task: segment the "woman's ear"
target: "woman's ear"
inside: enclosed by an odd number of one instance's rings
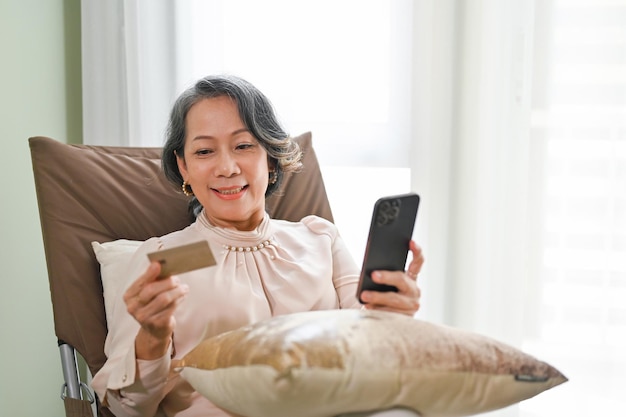
[[[268,181],[269,185],[273,185],[277,182],[278,178],[278,173],[276,169],[276,162],[269,160],[268,161],[268,174],[269,172]]]
[[[268,172],[271,172],[276,170],[276,167],[277,161],[272,158],[268,155],[267,161],[268,167]]]
[[[186,179],[188,175],[187,170],[186,163],[184,157],[185,156],[181,156],[175,151],[174,150],[179,171],[184,180]]]

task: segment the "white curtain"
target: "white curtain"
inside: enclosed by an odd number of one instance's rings
[[[115,0],[110,1],[85,0],[81,1],[82,32],[83,134],[83,143],[116,146],[161,146],[170,106],[176,94],[176,57],[174,23],[175,2],[165,0],[135,0],[131,1]]]
[[[515,344],[521,340],[524,285],[526,275],[524,254],[526,245],[527,157],[528,149],[532,23],[533,1],[420,2],[422,8],[415,11],[415,28],[423,24],[431,31],[416,31],[415,37],[426,37],[416,47],[414,87],[414,142],[417,146],[414,152],[413,179],[418,188],[431,196],[425,209],[429,265],[433,256],[432,279],[445,281],[435,299],[445,320],[464,327],[496,335]]]
[[[529,310],[524,347],[558,364],[570,377],[567,388],[555,392],[554,402],[560,404],[559,414],[580,416],[591,415],[616,417],[626,415],[626,384],[623,380],[626,365],[626,192],[626,0],[551,0],[537,3],[535,55],[530,153],[533,168],[530,200],[533,204],[531,238],[537,244],[529,250],[530,268],[534,279],[535,310]],[[530,416],[546,399],[524,405]]]
[[[500,416],[625,416],[626,404],[620,397],[626,386],[615,375],[625,369],[626,325],[624,303],[609,294],[624,295],[626,220],[624,125],[625,107],[626,5],[621,0],[398,0],[344,1],[144,0],[83,1],[84,142],[90,144],[161,146],[168,111],[175,96],[194,80],[209,73],[231,72],[245,77],[261,88],[273,101],[288,129],[295,134],[312,130],[338,225],[359,262],[373,202],[379,196],[413,190],[422,196],[415,237],[424,248],[427,260],[420,278],[424,296],[419,317],[480,332],[528,350],[556,365],[573,380],[561,387],[516,406],[489,414]],[[611,179],[598,185],[611,197],[583,202],[611,214],[611,221],[603,224],[605,233],[590,239],[601,243],[594,254],[611,262],[576,270],[577,276],[600,273],[604,306],[589,305],[594,322],[563,299],[585,289],[568,280],[569,264],[589,254],[566,245],[581,223],[563,208],[577,199],[555,200],[550,193],[565,185],[572,193],[580,189],[565,172],[584,166],[575,158],[565,170],[562,154],[598,152],[599,147],[582,148],[563,140],[570,126],[581,122],[589,114],[596,123],[613,120],[609,143],[596,142],[608,157]],[[591,38],[607,40],[596,55],[610,62],[603,79],[614,82],[603,90],[614,100],[609,110],[601,102],[586,108],[546,107],[546,96],[554,97],[554,85],[577,78],[558,91],[565,103],[571,89],[597,95],[586,80],[585,63],[569,61],[579,43],[588,44]],[[595,21],[600,33],[576,30],[571,21]],[[558,135],[546,140],[556,122],[563,124]],[[558,326],[569,326],[570,333],[558,339]],[[577,330],[600,336],[592,344]],[[596,159],[582,169],[603,169]],[[546,232],[557,219],[560,234]],[[583,141],[590,130],[575,132]],[[603,358],[593,357],[593,349],[603,353]],[[566,50],[549,46],[568,43]]]

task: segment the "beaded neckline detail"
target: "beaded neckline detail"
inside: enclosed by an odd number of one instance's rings
[[[241,246],[225,245],[227,244],[222,245],[223,248],[229,251],[234,252],[254,252],[262,249],[271,245],[273,243],[269,239],[262,242],[257,245],[251,246]]]
[[[269,246],[277,246],[276,242],[272,240],[269,228],[270,224],[269,214],[265,213],[263,220],[255,230],[251,231],[241,231],[232,229],[228,229],[212,225],[207,219],[206,214],[203,210],[196,220],[204,227],[216,235],[221,244],[222,248],[226,251],[237,253],[253,252],[257,252]],[[246,244],[258,243],[259,244],[247,246]],[[229,244],[226,242],[231,242],[236,244]]]

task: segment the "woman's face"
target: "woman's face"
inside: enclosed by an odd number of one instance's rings
[[[207,218],[213,225],[241,230],[252,230],[260,224],[265,212],[265,193],[268,185],[269,169],[267,152],[263,147],[245,127],[240,117],[235,102],[227,96],[200,100],[190,108],[186,118],[186,134],[184,148],[184,158],[177,156],[178,166],[184,180],[188,182],[197,198],[204,208]]]

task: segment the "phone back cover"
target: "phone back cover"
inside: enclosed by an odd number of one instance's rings
[[[371,281],[371,272],[375,270],[404,270],[409,250],[409,243],[412,237],[419,204],[419,196],[413,193],[381,198],[375,204],[371,222],[359,287],[358,294],[363,290],[396,291],[395,287],[377,284]]]

